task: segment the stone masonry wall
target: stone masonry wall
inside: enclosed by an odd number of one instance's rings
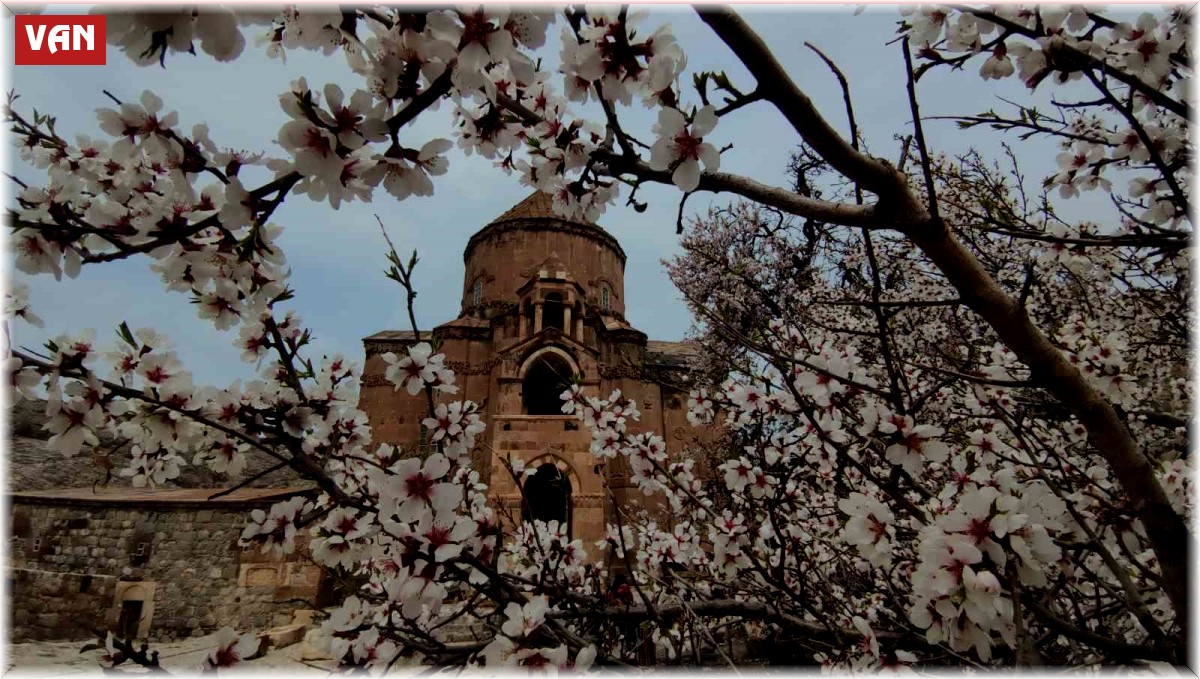
[[[490,231],[468,252],[465,263],[464,292],[464,309],[476,279],[483,281],[483,301],[501,300],[514,301],[514,293],[537,271],[536,267],[549,256],[556,256],[574,279],[584,286],[587,302],[598,305],[600,285],[607,285],[610,290],[610,308],[618,314],[625,314],[624,268],[625,262],[623,255],[596,236],[588,237],[586,228],[581,232],[554,230],[540,219],[521,223],[528,228]]]
[[[117,582],[116,577],[26,569],[8,569],[12,641],[59,639],[83,639],[94,638],[95,632],[106,629],[109,610]]]
[[[84,612],[88,621],[100,621],[105,629],[115,629],[123,600],[143,600],[143,632],[156,641],[212,632],[225,625],[244,630],[287,624],[300,605],[288,599],[316,597],[321,568],[306,560],[306,535],[300,539],[296,553],[287,561],[240,548],[236,543],[250,515],[248,506],[216,509],[147,507],[64,506],[26,503],[14,498],[9,561],[15,572],[12,592],[14,610],[27,612],[14,619],[14,637],[48,638],[49,630],[59,630],[59,638],[74,638],[81,629],[64,621],[72,614]],[[92,589],[86,596],[79,593],[77,583],[90,575]]]

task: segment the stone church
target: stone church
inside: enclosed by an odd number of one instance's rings
[[[575,380],[587,395],[605,398],[616,388],[639,405],[641,421],[630,425],[633,432],[653,431],[663,436],[672,454],[695,435],[686,418],[688,363],[695,350],[685,343],[652,340],[625,319],[625,311],[638,300],[627,297],[624,279],[626,256],[616,238],[596,224],[565,219],[554,214],[551,196],[536,192],[472,235],[464,250],[465,272],[459,316],[422,334],[422,340],[436,338],[460,389],[451,399],[469,399],[481,405],[487,429],[472,455],[473,465],[488,482],[493,501],[510,521],[532,518],[565,521],[573,538],[582,538],[586,546],[603,537],[606,523],[615,523],[614,508],[648,502],[629,481],[627,470],[618,458],[602,469],[589,451],[591,434],[573,415],[562,415],[560,394]],[[427,408],[423,393],[414,398],[385,380],[385,352],[401,354],[416,341],[411,331],[383,330],[364,339],[366,359],[359,407],[368,414],[377,442],[387,442],[423,454],[433,449],[421,424]],[[527,504],[500,461],[509,456],[536,471],[523,482]],[[600,474],[607,474],[608,492]]]

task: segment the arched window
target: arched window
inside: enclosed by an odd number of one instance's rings
[[[524,414],[533,415],[562,415],[561,394],[570,386],[573,375],[572,369],[567,361],[560,356],[552,353],[547,353],[539,358],[525,373],[522,392]]]
[[[564,332],[564,304],[562,295],[558,293],[548,293],[543,303],[543,308],[542,325],[543,329],[550,328],[554,328]]]
[[[557,521],[565,526],[569,538],[572,510],[572,490],[569,478],[553,463],[546,463],[537,467],[536,471],[526,480],[523,487],[525,502],[522,509],[522,519],[527,522],[533,520],[548,521]]]
[[[602,286],[600,290],[600,306],[603,311],[608,312],[610,309],[610,292],[608,286]]]
[[[472,305],[477,306],[482,303],[483,285],[482,278],[475,280],[472,290]]]

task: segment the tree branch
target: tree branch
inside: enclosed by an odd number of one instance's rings
[[[880,197],[881,202],[899,201],[903,213],[924,214],[924,209],[918,204],[913,205],[903,175],[885,161],[860,153],[844,140],[819,113],[810,99],[798,87],[759,36],[735,13],[727,7],[707,8],[697,8],[698,15],[738,57],[755,78],[766,99],[776,107],[808,145],[835,169],[861,183],[862,187]]]
[[[887,228],[891,225],[880,218],[874,205],[859,205],[829,202],[805,197],[781,188],[769,186],[742,176],[719,172],[702,172],[697,190],[717,193],[728,192],[807,218],[841,225],[871,228]],[[640,160],[631,160],[607,151],[599,151],[592,155],[607,166],[610,175],[633,174],[641,179],[673,186],[671,172],[654,170]]]

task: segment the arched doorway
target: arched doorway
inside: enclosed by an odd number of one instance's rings
[[[522,390],[523,413],[531,415],[562,415],[562,405],[561,394],[570,386],[574,372],[568,361],[558,354],[548,352],[537,358],[525,373]]]
[[[523,487],[524,499],[522,510],[522,519],[527,522],[534,520],[548,521],[557,521],[566,527],[566,532],[569,538],[571,534],[572,504],[572,488],[569,478],[551,461],[537,467],[535,472],[526,480]]]

